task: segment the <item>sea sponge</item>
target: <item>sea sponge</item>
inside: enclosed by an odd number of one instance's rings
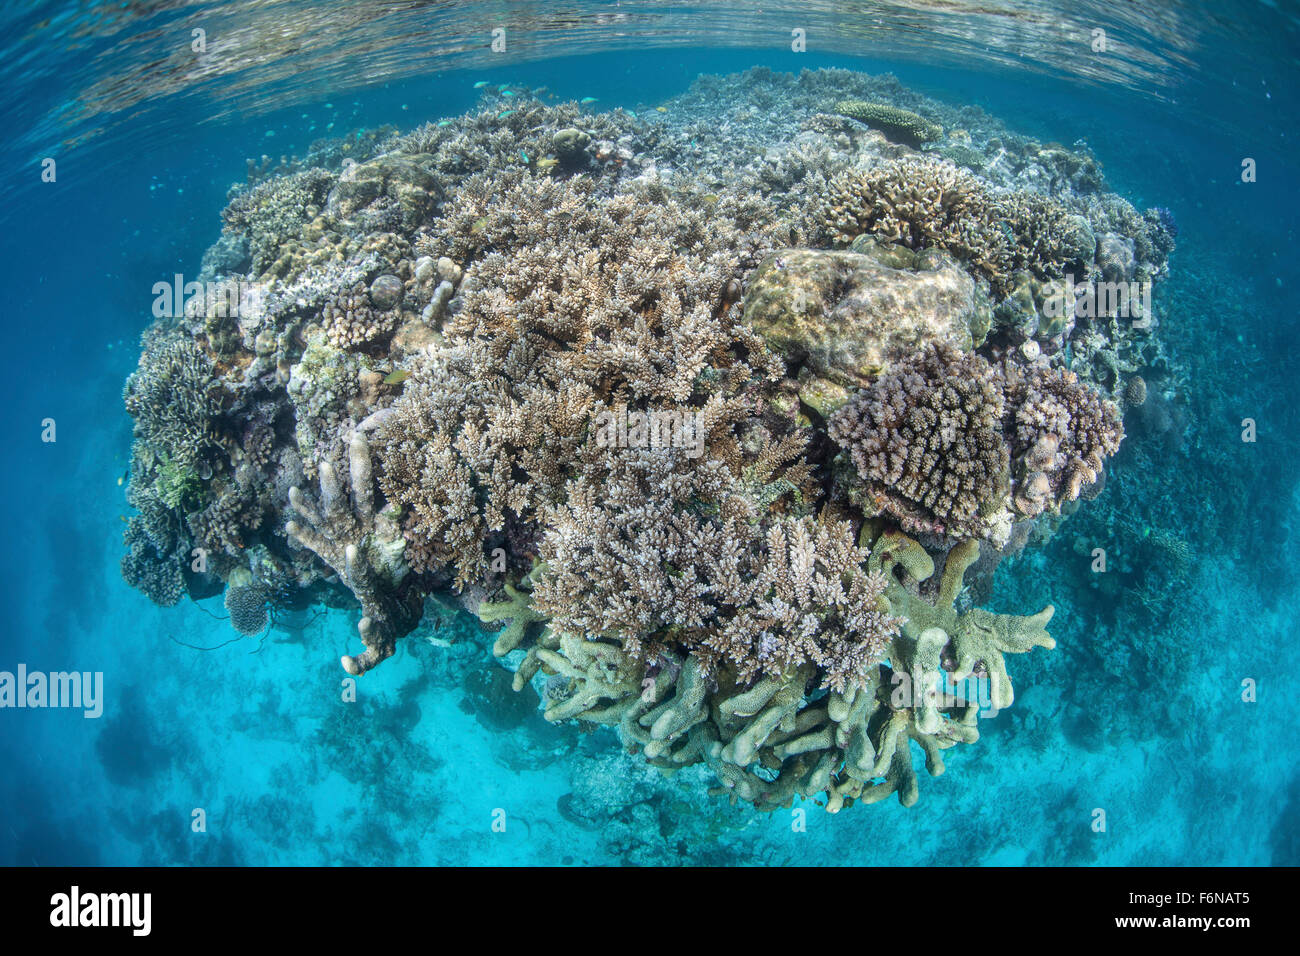
[[[890,138],[902,143],[918,145],[938,139],[942,134],[942,129],[937,125],[910,111],[887,104],[848,99],[839,101],[834,107],[834,112],[857,120],[885,132]]]

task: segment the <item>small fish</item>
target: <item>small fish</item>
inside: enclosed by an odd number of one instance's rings
[[[628,110],[624,110],[625,113],[632,118],[637,118],[635,112]]]
[[[124,482],[124,476],[119,476],[117,480],[117,484],[118,486],[122,486]]]
[[[514,114],[518,111],[514,110],[506,110],[499,113],[497,118],[501,119]]]
[[[501,84],[498,88],[498,92],[506,92],[509,88],[509,84]]]
[[[480,89],[485,87],[489,85],[487,81],[479,81],[473,84],[473,89]]]
[[[668,112],[667,108],[662,106],[656,107],[656,111],[662,113],[666,113]]]
[[[521,149],[519,154],[524,162],[525,164],[530,163],[530,159],[526,152]]]
[[[452,125],[452,120],[442,120],[437,123],[437,127],[443,127],[447,126]]]
[[[488,217],[484,216],[474,222],[471,227],[471,234],[479,234],[485,229],[488,222]]]
[[[119,519],[123,522],[128,522],[128,519],[123,515],[119,515]]]
[[[719,196],[717,194],[709,193],[700,197],[702,202],[708,205],[716,204],[719,200]]]
[[[409,378],[410,373],[406,370],[395,370],[387,375],[382,382],[387,385],[399,385]]]
[[[559,164],[559,159],[552,157],[546,157],[538,160],[537,165],[538,169],[543,170],[553,168]]]
[[[516,94],[512,91],[506,90],[501,92],[501,97],[514,97]]]
[[[580,100],[580,103],[585,104],[596,102],[598,101],[597,98],[588,96],[590,97],[585,97]]]

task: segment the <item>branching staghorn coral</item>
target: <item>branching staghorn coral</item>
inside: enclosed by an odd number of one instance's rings
[[[718,461],[695,467],[685,457],[660,450],[621,455],[605,482],[576,481],[566,502],[551,515],[541,548],[545,571],[534,586],[533,605],[557,632],[615,637],[632,658],[652,657],[668,649],[685,649],[696,658],[706,676],[725,666],[742,682],[789,673],[807,663],[819,667],[825,685],[840,688],[861,680],[880,657],[897,622],[880,612],[878,605],[884,582],[861,571],[866,555],[858,551],[848,523],[777,514],[764,520],[766,510],[758,505],[756,491]]]
[[[476,184],[451,205],[449,221],[462,219],[459,202],[487,212],[475,220],[483,257],[469,266],[443,332],[448,346],[413,362],[411,379],[376,434],[385,497],[403,508],[408,537],[422,541],[421,570],[452,563],[459,587],[482,576],[486,535],[506,531],[510,520],[534,523],[540,510],[564,499],[566,481],[590,468],[600,469],[593,425],[601,415],[669,409],[690,415],[709,455],[741,454],[728,427],[750,409],[739,393],[779,369],[757,336],[740,324],[732,285],[739,265],[725,250],[726,229],[709,230],[701,218],[671,204],[655,208],[633,195],[604,199],[593,196],[590,181],[531,178],[484,206]]]
[[[866,232],[915,250],[936,246],[969,263],[988,278],[1006,273],[1010,263],[1009,239],[994,223],[994,215],[987,191],[974,176],[948,162],[920,159],[888,162],[862,173],[846,174],[834,182],[819,217],[830,239],[844,245]]]

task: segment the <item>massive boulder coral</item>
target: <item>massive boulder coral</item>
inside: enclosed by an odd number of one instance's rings
[[[791,360],[804,363],[815,381],[803,387],[804,400],[826,414],[834,391],[866,384],[895,362],[936,341],[967,351],[985,335],[992,319],[987,297],[968,274],[949,256],[935,249],[918,255],[905,248],[872,241],[855,244],[853,251],[782,249],[765,259],[751,279],[744,303],[744,317],[770,346]]]

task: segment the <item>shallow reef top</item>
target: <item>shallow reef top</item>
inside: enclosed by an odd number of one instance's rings
[[[1110,191],[1086,146],[1040,145],[978,110],[935,103],[884,78],[831,69],[784,75],[765,70],[699,81],[683,95],[640,113],[555,101],[524,88],[490,89],[477,110],[401,133],[385,129],[317,143],[299,160],[250,162],[248,182],[234,187],[193,292],[162,297],[123,397],[135,424],[123,577],[161,605],[222,594],[236,630],[255,635],[279,611],[321,604],[358,610],[360,650],[341,662],[355,676],[380,664],[433,607],[452,601],[499,630],[493,649],[519,689],[534,684],[549,718],[615,726],[624,744],[665,770],[707,764],[721,793],[768,810],[815,797],[831,811],[896,795],[907,806],[919,798],[912,741],[932,775],[944,771],[943,750],[979,739],[978,717],[1014,702],[1005,656],[1051,646],[1051,607],[1004,615],[979,608],[1000,560],[1047,540],[1074,509],[1100,492],[1129,408],[1142,403],[1165,363],[1149,288],[1164,275],[1176,230],[1165,210],[1140,211]]]

